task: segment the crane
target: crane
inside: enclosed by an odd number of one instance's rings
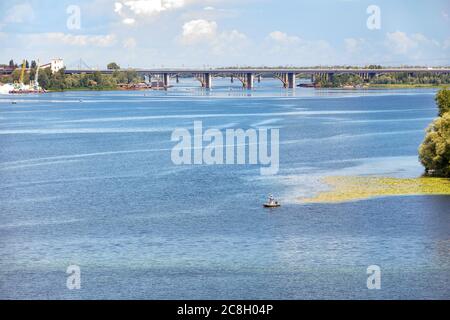
[[[23,60],[22,68],[21,71],[19,81],[20,84],[23,84],[24,77],[26,65],[26,60]]]
[[[34,82],[34,86],[37,91],[39,88],[39,84],[38,80],[39,78],[39,74],[40,62],[38,58],[36,69],[35,77]]]

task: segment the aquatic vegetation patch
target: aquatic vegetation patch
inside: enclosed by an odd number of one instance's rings
[[[319,193],[312,197],[299,199],[303,203],[337,203],[342,202],[363,200],[378,197],[413,195],[450,195],[450,179],[444,178],[434,178],[428,177],[410,178],[377,177],[375,176],[333,176],[326,177],[322,180],[331,188],[327,191]]]

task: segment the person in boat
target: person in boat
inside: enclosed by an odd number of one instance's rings
[[[267,203],[264,204],[265,207],[276,207],[280,206],[279,202],[275,200],[275,199],[272,194],[270,194],[268,199]]]

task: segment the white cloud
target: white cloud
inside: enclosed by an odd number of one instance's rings
[[[411,49],[416,48],[417,48],[418,44],[417,39],[410,37],[405,33],[400,31],[398,31],[391,33],[387,33],[386,38],[387,38],[387,42],[386,43],[388,47],[393,53],[398,54],[407,54]]]
[[[192,20],[184,24],[182,28],[181,42],[188,45],[193,44],[200,42],[212,40],[216,36],[217,32],[217,23],[214,21],[209,21],[201,19],[196,20]]]
[[[38,45],[42,44],[43,45],[51,43],[85,47],[85,46],[108,47],[114,45],[117,41],[115,34],[101,35],[79,35],[67,34],[59,32],[52,32],[50,33],[45,33],[25,34],[21,36],[21,37],[29,42],[29,43]]]
[[[116,2],[114,5],[115,9],[114,7],[114,12],[118,13],[119,14],[123,13],[122,12],[123,6],[123,4],[119,2]]]
[[[417,33],[409,35],[404,32],[397,31],[392,33],[387,33],[385,43],[388,48],[392,53],[400,55],[411,55],[413,52],[417,55],[424,55],[426,51],[430,52],[440,49],[445,48],[445,41],[442,46],[437,40],[427,38],[427,37],[420,33]]]
[[[124,5],[130,8],[131,11],[138,15],[150,15],[164,11],[179,8],[184,5],[184,0],[139,0],[135,1],[128,1],[124,2]]]
[[[212,46],[212,52],[217,55],[237,55],[246,54],[243,52],[243,48],[248,45],[248,39],[246,35],[236,30],[226,31],[221,33],[215,38],[211,44]]]
[[[274,31],[269,34],[269,39],[274,41],[280,44],[287,45],[298,43],[300,42],[300,38],[296,36],[289,36],[288,34],[278,31]]]
[[[246,35],[237,30],[225,31],[219,31],[218,24],[214,21],[210,21],[202,19],[196,19],[183,24],[182,33],[179,39],[182,44],[189,47],[190,53],[207,52],[206,57],[217,56],[225,57],[228,59],[232,57],[248,57],[247,52],[245,48],[249,45],[249,41]],[[203,46],[198,46],[199,43]]]
[[[32,6],[28,3],[24,3],[22,4],[18,4],[14,6],[7,10],[4,18],[3,21],[4,24],[13,23],[23,23],[33,21],[35,17],[35,14]]]
[[[130,25],[132,25],[137,21],[133,18],[126,18],[121,21],[125,24]]]
[[[236,16],[235,10],[225,9],[217,9],[209,4],[227,3],[230,0],[120,0],[115,2],[114,7],[114,12],[122,18],[122,22],[128,21],[127,19],[133,19],[137,22],[141,21],[147,21],[151,18],[156,17],[161,14],[171,12],[190,7],[194,7],[190,10],[185,10],[181,12],[181,16],[182,20],[194,20],[198,19],[215,20],[219,17],[229,17]]]
[[[137,17],[148,17],[155,16],[163,12],[178,9],[184,7],[187,1],[191,0],[123,0],[125,1],[115,2],[114,7],[114,12],[118,14],[122,19],[122,23],[130,25],[135,24]]]

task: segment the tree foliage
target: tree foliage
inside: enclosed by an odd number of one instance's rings
[[[438,104],[440,116],[428,127],[426,136],[424,141],[419,148],[419,158],[426,170],[426,175],[450,177],[450,103],[449,94],[450,90],[442,89],[444,90],[439,91],[436,98]]]
[[[423,73],[415,74],[404,72],[405,73],[387,74],[389,73],[372,76],[368,79],[363,79],[359,74],[336,74],[332,77],[316,77],[315,84],[322,87],[339,87],[349,85],[373,84],[374,85],[433,85],[437,86],[450,84],[450,75],[446,74]],[[381,67],[375,65],[367,67],[370,69],[378,69]]]
[[[438,106],[439,112],[439,116],[444,116],[442,115],[450,111],[450,90],[448,89],[443,89],[438,92],[436,96],[436,102]]]
[[[107,67],[108,70],[119,70],[120,68],[120,67],[117,63],[113,62],[112,62],[108,64]]]
[[[44,89],[55,90],[86,89],[96,90],[111,89],[116,89],[118,84],[138,83],[142,80],[137,72],[129,70],[124,71],[116,70],[111,75],[103,74],[99,72],[95,72],[91,74],[65,74],[65,70],[62,69],[52,75],[51,69],[40,69],[39,74],[39,83]]]

